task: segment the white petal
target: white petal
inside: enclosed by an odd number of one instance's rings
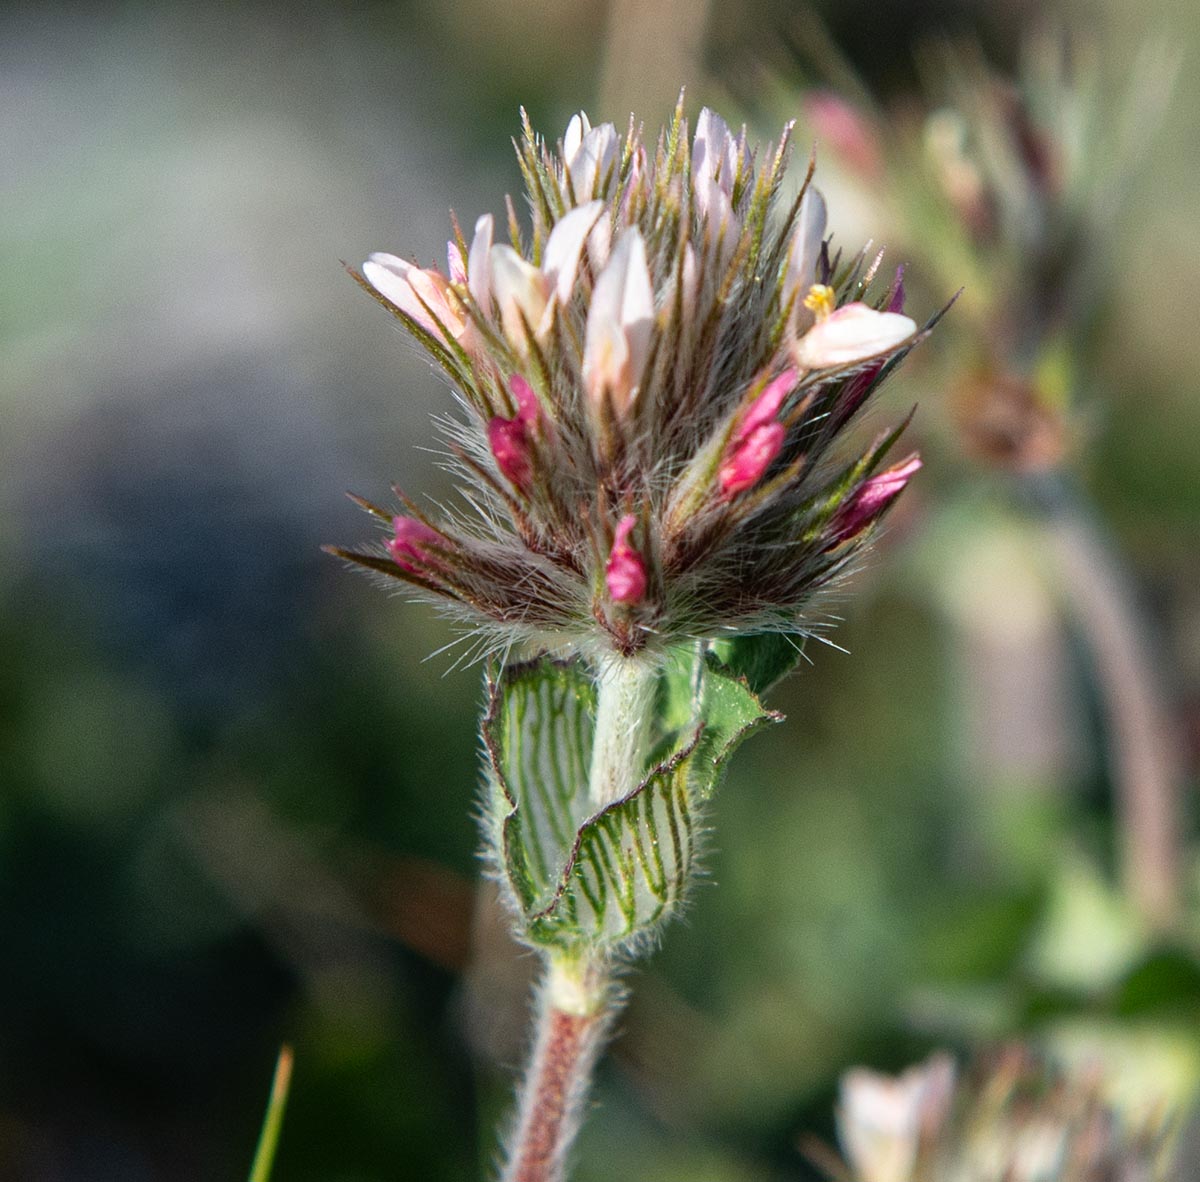
[[[821,193],[810,185],[802,200],[793,231],[784,288],[785,300],[795,294],[799,300],[815,280],[815,269],[819,259],[826,228],[826,204]]]
[[[696,252],[689,242],[684,249],[684,258],[681,272],[682,300],[682,311],[684,324],[689,323],[694,319],[699,286],[699,273]]]
[[[576,201],[587,201],[594,195],[597,183],[607,176],[615,160],[619,141],[615,127],[612,123],[604,123],[586,132],[577,150],[565,157]]]
[[[452,283],[460,284],[466,282],[466,269],[464,253],[457,240],[448,240],[447,245],[447,272],[449,279]]]
[[[477,305],[485,314],[490,311],[491,291],[491,263],[490,254],[493,242],[494,222],[491,214],[484,214],[477,220],[468,258],[468,288]]]
[[[805,369],[818,369],[852,364],[892,350],[916,334],[916,324],[912,319],[897,313],[879,312],[862,303],[852,303],[841,308],[813,326],[795,345],[795,359]]]
[[[452,331],[458,327],[449,313],[443,292],[433,278],[422,269],[396,256],[381,252],[371,254],[362,267],[363,277],[382,295],[429,331],[438,332],[437,318],[441,318],[446,327]],[[440,275],[436,277],[444,285],[445,281]]]
[[[618,410],[626,409],[636,393],[648,355],[654,323],[654,295],[641,236],[637,230],[627,230],[619,239],[605,268],[597,280],[588,317],[583,365],[584,383],[590,397],[597,401],[608,389]]]
[[[542,271],[553,285],[558,302],[565,304],[570,301],[583,245],[604,208],[602,201],[592,201],[570,211],[555,224],[547,241],[542,264]]]
[[[499,307],[503,329],[512,344],[520,349],[525,345],[525,333],[521,317],[531,326],[538,326],[545,309],[550,287],[539,269],[531,265],[508,245],[495,245],[490,252],[492,291]]]
[[[703,182],[716,181],[726,194],[731,194],[738,164],[738,146],[725,121],[718,115],[706,107],[701,111],[697,120],[692,157],[693,178],[698,187]]]
[[[563,159],[568,162],[578,151],[583,138],[592,128],[586,112],[578,111],[569,122],[563,140]]]
[[[413,269],[413,265],[398,257],[384,252],[377,252],[370,255],[362,267],[363,276],[377,291],[399,307],[408,310],[407,304],[414,302],[412,289],[407,277],[409,271]]]

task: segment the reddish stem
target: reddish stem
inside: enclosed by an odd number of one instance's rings
[[[604,1036],[620,1003],[620,996],[602,984],[591,993],[565,999],[555,989],[555,971],[553,966],[543,984],[536,1041],[521,1093],[517,1125],[503,1182],[562,1182],[567,1156],[580,1124],[580,1112],[591,1081],[593,1067],[605,1041]]]
[[[518,1156],[513,1165],[513,1182],[544,1182],[556,1176],[566,1148],[564,1135],[577,1066],[591,1026],[596,1019],[549,1009],[545,1017],[546,1031],[527,1096],[529,1104],[524,1123],[518,1134]]]

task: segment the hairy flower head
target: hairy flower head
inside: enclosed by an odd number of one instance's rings
[[[775,149],[753,150],[712,111],[703,110],[691,137],[681,108],[651,147],[632,122],[627,133],[577,114],[555,149],[526,125],[517,149],[532,220],[523,228],[509,205],[509,244],[497,243],[491,214],[450,244],[447,275],[379,253],[366,262],[360,280],[407,328],[454,383],[463,415],[448,428],[450,457],[462,494],[462,506],[427,514],[406,499],[400,516],[360,500],[392,533],[378,550],[334,552],[417,589],[477,631],[485,650],[521,644],[559,653],[654,652],[684,641],[804,630],[803,613],[814,596],[846,567],[918,465],[874,473],[898,432],[881,435],[865,452],[835,456],[832,444],[878,383],[923,334],[902,311],[902,283],[876,283],[880,257],[831,255],[824,202],[807,177],[798,199],[781,209],[790,126]]]

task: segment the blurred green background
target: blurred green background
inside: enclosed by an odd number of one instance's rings
[[[530,960],[508,944],[474,860],[479,673],[433,653],[453,637],[428,609],[383,596],[317,550],[369,536],[343,490],[448,492],[428,445],[449,393],[341,268],[383,248],[428,263],[443,256],[451,205],[465,226],[520,187],[509,145],[521,103],[552,140],[579,105],[601,118],[661,120],[684,82],[692,115],[705,100],[735,119],[800,113],[793,88],[824,79],[807,11],[782,0],[379,3],[200,4],[136,1],[109,5],[5,4],[0,15],[0,1176],[37,1182],[239,1179],[248,1167],[278,1044],[295,1045],[296,1079],[275,1176],[278,1182],[483,1178],[521,1049]],[[707,880],[651,965],[641,970],[580,1149],[579,1180],[758,1182],[812,1177],[796,1145],[804,1132],[830,1138],[837,1075],[857,1061],[893,1070],[929,1050],[1028,1035],[1066,1055],[1113,1055],[1131,1100],[1188,1103],[1200,1076],[1200,916],[1189,804],[1200,745],[1200,171],[1194,4],[1100,1],[1055,8],[1062,25],[1091,36],[1106,70],[1126,89],[1137,41],[1163,30],[1184,57],[1175,93],[1110,241],[1103,312],[1081,349],[1086,414],[1069,470],[1083,520],[1121,555],[1169,739],[1159,752],[1181,802],[1179,901],[1168,923],[1148,923],[1123,883],[1113,721],[1087,629],[1088,558],[1065,569],[1037,489],[955,450],[936,335],[875,413],[893,419],[920,401],[914,433],[928,466],[851,595],[829,606],[844,653],[824,646],[772,699],[790,718],[741,754],[713,810]],[[1040,4],[858,0],[817,8],[833,40],[890,110],[916,101],[915,51],[935,34],[975,37],[998,69],[1010,68]],[[915,257],[910,274],[918,318],[949,297]],[[831,227],[844,237],[872,231],[840,211],[832,182]]]

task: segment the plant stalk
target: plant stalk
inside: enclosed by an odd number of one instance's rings
[[[1183,757],[1163,672],[1116,555],[1083,514],[1070,501],[1059,505],[1048,529],[1066,597],[1090,650],[1106,714],[1120,838],[1120,861],[1125,890],[1144,921],[1155,931],[1167,931],[1180,919],[1184,874]]]
[[[540,987],[534,1047],[520,1095],[516,1127],[502,1182],[563,1182],[568,1154],[580,1126],[582,1110],[590,1085],[592,1072],[621,1003],[620,992],[614,987],[608,969],[594,962],[551,957]]]

